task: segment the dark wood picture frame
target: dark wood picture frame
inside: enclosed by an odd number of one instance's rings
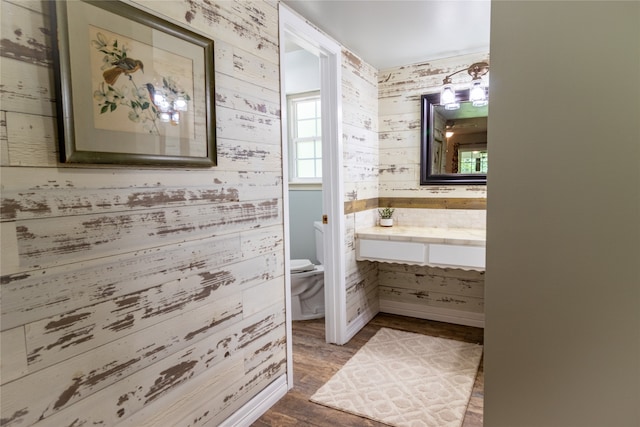
[[[214,41],[121,1],[53,1],[51,18],[54,37],[53,45],[60,160],[64,163],[131,164],[208,167],[217,165],[216,140],[214,62]]]

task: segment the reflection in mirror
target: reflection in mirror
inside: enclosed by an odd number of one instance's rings
[[[422,96],[421,151],[421,185],[438,184],[486,184],[486,178],[488,163],[487,134],[488,106],[474,107],[468,99],[469,90],[456,91],[456,97],[460,105],[459,109],[447,110],[439,104],[440,94],[428,94]]]

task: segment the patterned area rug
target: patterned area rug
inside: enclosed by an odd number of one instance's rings
[[[469,401],[483,349],[481,345],[467,343],[390,329],[382,328],[324,385],[310,398],[313,402],[398,427],[460,427]]]

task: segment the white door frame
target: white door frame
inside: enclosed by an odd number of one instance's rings
[[[288,132],[286,106],[286,92],[284,86],[284,37],[290,37],[297,43],[318,56],[320,61],[322,132],[323,138],[322,150],[323,162],[323,210],[329,221],[324,227],[325,307],[325,338],[328,343],[344,344],[347,340],[346,333],[345,239],[345,230],[342,169],[343,165],[341,62],[341,45],[321,33],[310,25],[301,17],[279,2],[280,70],[281,93],[282,153],[283,181],[283,206],[285,261],[287,357],[288,363],[287,371],[289,388],[293,387],[291,309],[290,272],[288,170]]]

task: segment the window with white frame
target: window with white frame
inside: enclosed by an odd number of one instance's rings
[[[320,183],[322,179],[322,152],[320,94],[320,92],[295,95],[288,95],[289,124],[289,147],[290,169],[290,182],[299,183]]]

